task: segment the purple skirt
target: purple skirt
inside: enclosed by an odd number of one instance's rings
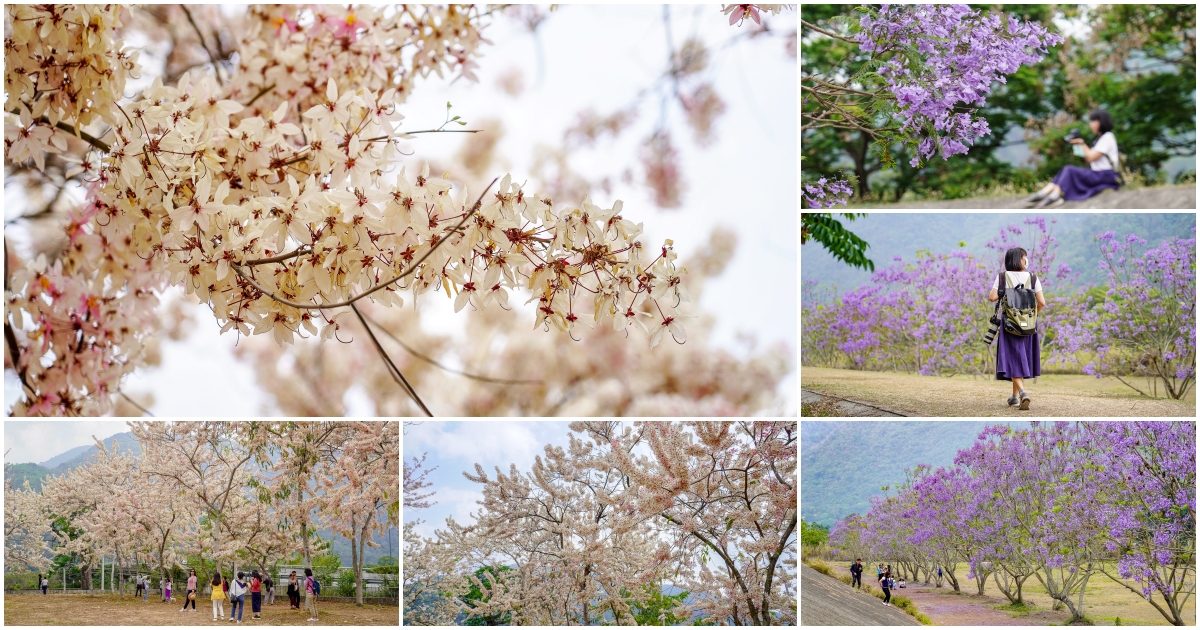
[[[1096,171],[1082,167],[1067,165],[1054,177],[1053,182],[1061,188],[1063,198],[1068,201],[1075,201],[1087,199],[1096,195],[1105,189],[1119,189],[1116,173],[1112,170],[1104,170]]]
[[[1001,325],[997,342],[996,380],[1006,380],[1011,381],[1013,377],[1020,378],[1028,378],[1040,376],[1040,356],[1039,333],[1027,336],[1008,335]]]

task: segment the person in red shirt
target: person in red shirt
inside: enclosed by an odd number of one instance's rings
[[[251,574],[252,578],[251,585],[251,591],[253,619],[261,619],[260,613],[261,609],[262,582],[260,573],[255,569]]]

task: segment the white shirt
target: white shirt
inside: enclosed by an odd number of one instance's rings
[[[1116,171],[1119,165],[1118,146],[1114,136],[1111,131],[1103,134],[1096,142],[1092,149],[1103,154],[1100,158],[1090,163],[1092,171],[1112,170]]]
[[[1024,284],[1028,287],[1031,277],[1030,271],[1017,271],[1019,272],[1006,271],[1006,289],[1014,287],[1019,284]],[[1042,285],[1041,278],[1038,276],[1034,289],[1035,293],[1042,293]],[[994,276],[992,285],[990,289],[998,291],[998,284],[999,276]]]

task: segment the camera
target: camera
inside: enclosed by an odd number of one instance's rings
[[[991,345],[997,334],[1000,326],[1002,325],[1002,320],[997,311],[989,319],[989,327],[983,339],[982,340],[985,345]]]
[[[1072,129],[1064,138],[1064,141],[1070,143],[1071,140],[1082,138],[1080,134],[1077,130]]]

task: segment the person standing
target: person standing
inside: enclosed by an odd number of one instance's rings
[[[151,583],[151,577],[147,575],[143,577],[143,602],[148,604],[148,593],[150,589]]]
[[[289,578],[289,582],[286,593],[289,599],[290,609],[295,610],[299,610],[299,585],[296,571],[291,571]]]
[[[879,581],[880,582],[880,586],[884,594],[883,602],[885,606],[891,606],[890,601],[891,594],[890,585],[891,579],[890,572],[885,572],[881,577]]]
[[[305,567],[305,609],[312,615],[306,621],[319,621],[317,613],[317,582],[313,575],[312,569]]]
[[[137,575],[135,585],[135,598],[142,595],[141,594],[143,586],[143,580],[141,575]]]
[[[262,591],[262,583],[259,571],[255,570],[251,574],[251,583],[250,587],[252,608],[252,619],[261,619]]]
[[[862,585],[861,579],[863,568],[861,563],[861,559],[857,559],[850,568],[850,571],[852,575],[852,588],[861,589]]]
[[[171,602],[171,589],[172,585],[169,577],[163,584],[163,602]]]
[[[48,578],[42,574],[38,574],[38,586],[42,591],[45,596],[48,590]]]
[[[273,605],[274,601],[274,582],[270,574],[265,574],[265,578],[263,584],[265,591],[265,599],[267,605]]]
[[[236,581],[232,582],[231,586],[230,597],[231,606],[229,618],[230,623],[234,621],[234,614],[237,613],[237,623],[241,623],[244,610],[244,594],[246,589],[246,585],[243,581],[244,577],[244,572],[238,572]]]
[[[1008,406],[1017,406],[1021,410],[1028,410],[1032,401],[1023,388],[1023,379],[1039,377],[1041,371],[1039,334],[1035,322],[1033,333],[1025,335],[1008,334],[1006,328],[1013,323],[1006,321],[999,329],[999,336],[996,349],[996,380],[1006,380],[1012,383],[1012,396],[1007,400]],[[1028,305],[1034,309],[1035,318],[1039,316],[1046,305],[1041,279],[1028,270],[1028,256],[1025,249],[1017,247],[1006,250],[1004,262],[1005,271],[995,276],[988,298],[992,303],[1003,299],[1007,292],[1019,286],[1034,292],[1034,304]],[[1000,293],[1001,288],[1005,290],[1005,294]]]
[[[197,611],[195,601],[197,597],[197,577],[194,569],[190,569],[190,574],[187,581],[184,605],[181,611],[185,611],[190,603],[193,612]]]
[[[225,615],[224,604],[226,597],[224,586],[225,582],[219,571],[215,573],[211,583],[212,591],[211,598],[213,610],[213,621],[221,620]]]

